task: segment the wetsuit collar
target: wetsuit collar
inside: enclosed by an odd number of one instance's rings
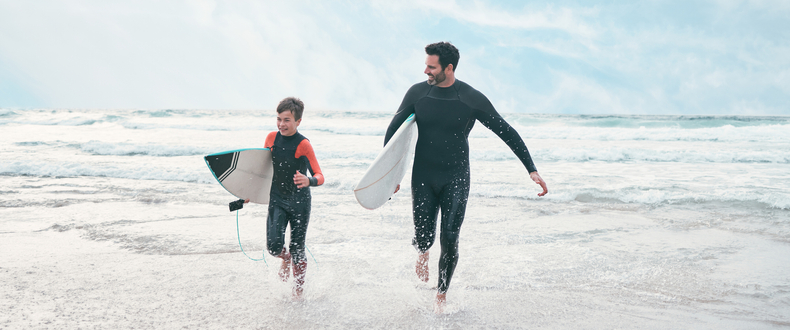
[[[278,133],[277,134],[283,139],[287,141],[289,141],[296,138],[296,137],[300,135],[298,131],[298,129],[294,134],[290,136],[286,136],[282,135],[278,130]]]
[[[428,94],[432,97],[443,99],[460,99],[460,94],[459,89],[460,91],[461,83],[459,79],[455,79],[453,85],[446,87],[439,87],[435,85],[431,85]]]
[[[459,86],[459,80],[457,79],[455,79],[452,85],[446,87],[442,87],[435,85],[429,85],[434,88],[438,88],[442,90],[448,89],[451,88],[455,88],[457,89],[458,84]],[[428,82],[426,79],[425,83],[428,84]]]

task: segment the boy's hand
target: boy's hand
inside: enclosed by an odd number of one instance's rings
[[[303,174],[298,171],[296,171],[296,172],[293,179],[295,184],[296,184],[297,188],[301,188],[308,187],[310,184],[309,178]]]

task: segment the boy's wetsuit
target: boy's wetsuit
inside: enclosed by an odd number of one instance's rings
[[[306,176],[308,170],[312,173],[312,177],[308,176],[311,186],[317,186],[323,184],[324,178],[311,145],[307,139],[298,132],[291,136],[284,136],[275,131],[268,134],[264,146],[271,149],[272,159],[274,169],[268,209],[267,228],[267,248],[270,254],[277,256],[283,252],[285,231],[288,224],[291,224],[291,237],[289,250],[295,266],[305,260],[305,241],[311,206],[311,196],[309,187],[297,188],[293,178],[297,170]]]
[[[500,116],[486,97],[466,83],[456,79],[452,86],[444,88],[430,85],[426,82],[417,83],[410,88],[388,128],[385,139],[385,145],[408,116],[414,112],[418,131],[412,175],[413,214],[415,229],[413,244],[420,253],[426,253],[435,240],[437,213],[441,209],[441,223],[438,292],[445,293],[448,287],[458,260],[458,241],[470,187],[470,176],[468,135],[477,120],[500,137],[518,157],[530,173],[537,170],[523,141],[516,131]]]

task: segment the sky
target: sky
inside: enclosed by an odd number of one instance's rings
[[[104,0],[34,1],[0,0],[0,108],[161,109],[274,109],[281,98],[297,95],[308,108],[327,111],[395,111],[409,86],[425,80],[425,44],[446,40],[457,46],[461,54],[455,77],[483,92],[500,112],[567,114],[778,115],[790,114],[790,0],[650,1],[418,1],[358,1],[170,0],[108,1]]]

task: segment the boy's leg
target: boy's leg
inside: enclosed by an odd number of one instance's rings
[[[291,270],[292,258],[290,253],[289,253],[283,248],[281,255],[277,257],[282,258],[282,262],[280,270],[278,271],[278,275],[283,282],[286,282],[290,276]]]
[[[285,233],[288,222],[287,222],[285,210],[281,207],[269,203],[267,222],[267,251],[273,256],[279,257],[283,252],[284,248]]]
[[[285,231],[288,223],[287,219],[287,215],[284,209],[278,206],[270,204],[268,209],[267,226],[267,249],[271,255],[283,259],[281,268],[278,274],[283,281],[287,281],[291,272],[291,255],[286,249],[284,245]]]
[[[289,222],[291,226],[291,235],[290,248],[293,264],[294,285],[293,294],[297,298],[301,297],[305,280],[305,275],[307,266],[307,262],[305,250],[306,232],[309,224],[310,212],[310,197],[303,201],[299,204],[306,206],[294,213],[293,217],[289,217]]]
[[[305,280],[305,276],[307,265],[307,260],[302,260],[298,262],[294,262],[293,269],[294,277],[293,296],[296,298],[301,298],[303,291],[303,287]]]

